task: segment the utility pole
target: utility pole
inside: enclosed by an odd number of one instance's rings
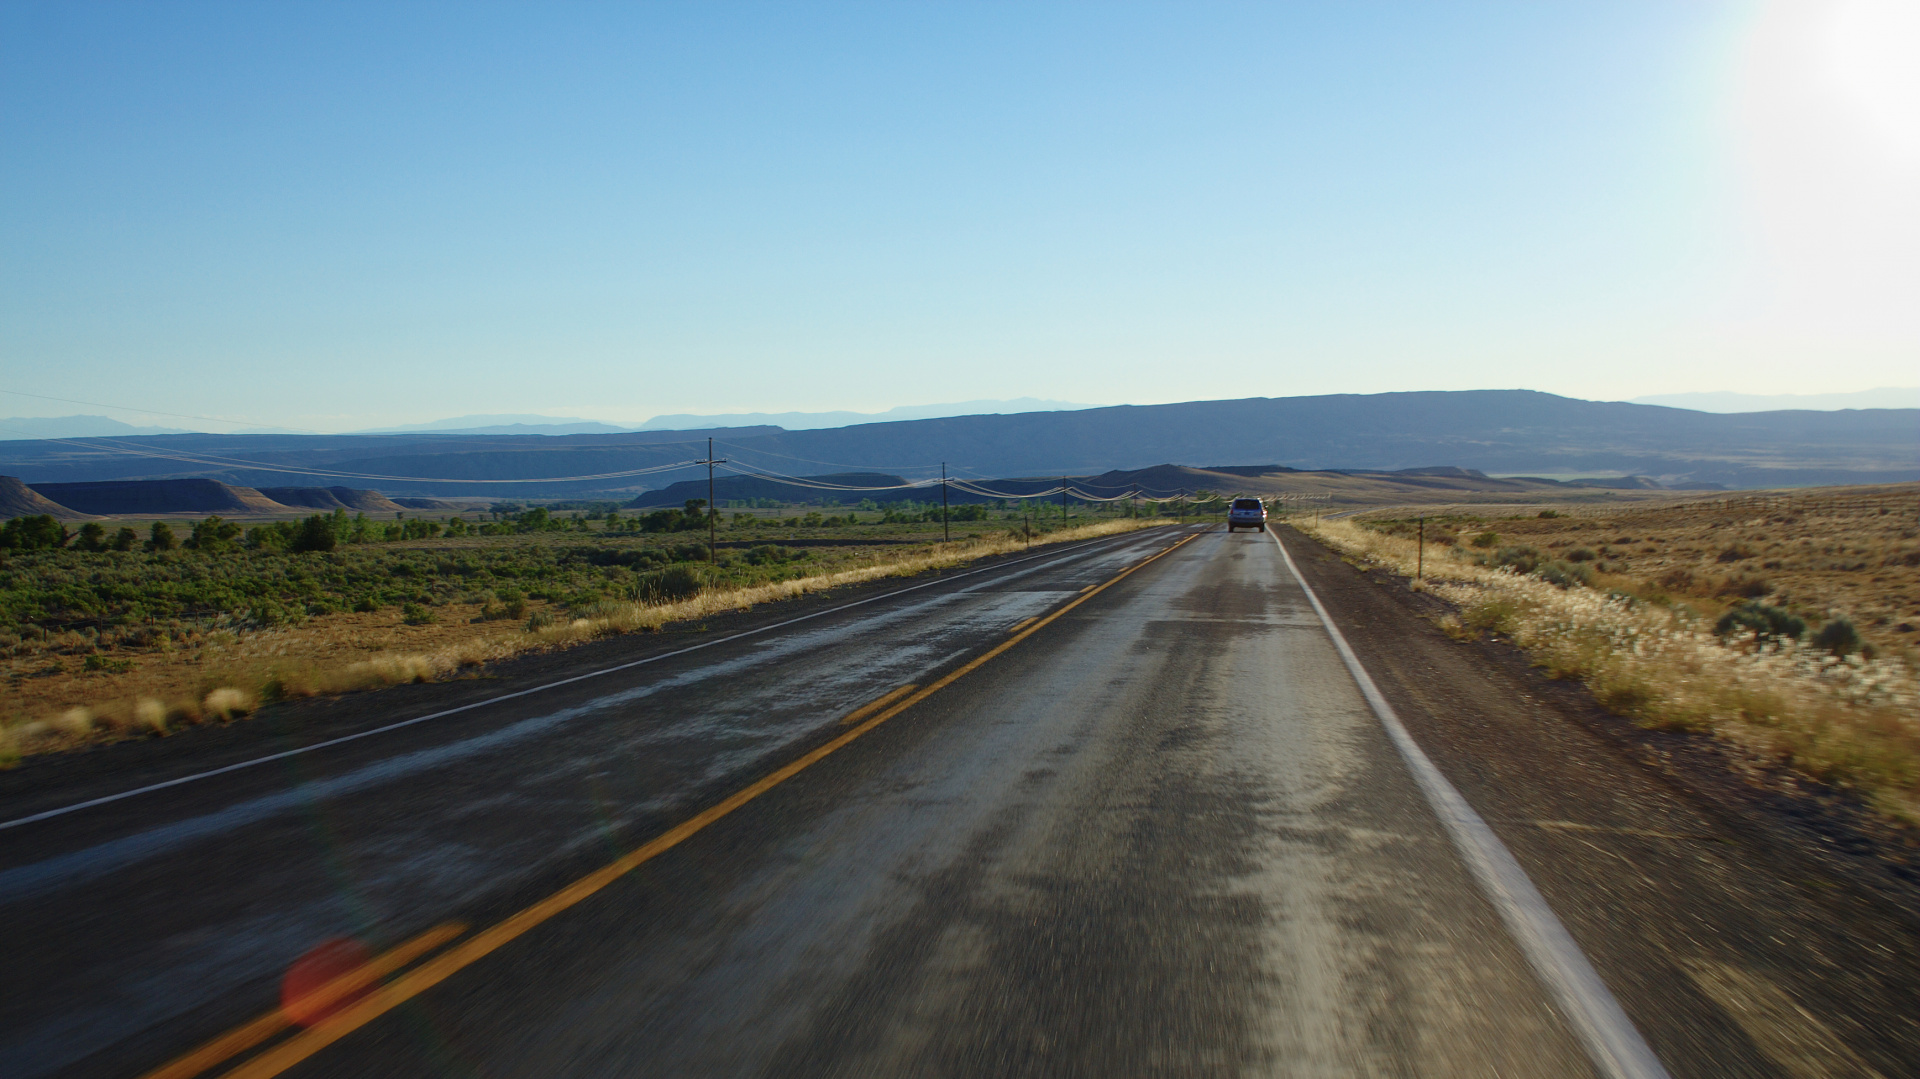
[[[1416,580],[1422,580],[1424,575],[1424,517],[1419,517],[1418,549],[1417,560]]]
[[[948,502],[948,492],[946,462],[942,461],[942,508],[943,542],[950,542]]]
[[[1067,494],[1066,489],[1064,485],[1060,493],[1063,516],[1063,528],[1066,526],[1068,518],[1067,509]]]
[[[709,475],[709,497],[707,506],[709,521],[709,559],[710,567],[717,567],[717,505],[715,498],[714,466],[726,460],[714,458],[713,439],[708,437],[709,451],[706,459],[694,463],[706,465]]]

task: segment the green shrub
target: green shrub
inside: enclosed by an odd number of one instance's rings
[[[1488,593],[1461,611],[1461,620],[1464,625],[1474,630],[1482,630],[1493,633],[1511,633],[1519,610],[1512,600]]]
[[[1580,547],[1569,552],[1565,557],[1565,561],[1577,563],[1595,561],[1598,557],[1594,551],[1588,548]]]
[[[1756,602],[1749,601],[1736,606],[1721,617],[1715,625],[1715,633],[1723,638],[1750,634],[1755,642],[1782,639],[1799,639],[1805,634],[1807,626],[1803,619],[1783,609]]]
[[[1521,574],[1532,574],[1545,560],[1541,552],[1536,548],[1524,544],[1500,548],[1491,558],[1489,564],[1495,567],[1509,567]]]
[[[1555,560],[1540,565],[1535,571],[1536,576],[1563,589],[1591,584],[1592,571],[1585,565],[1565,561]]]
[[[1500,538],[1495,531],[1485,531],[1475,536],[1471,541],[1471,545],[1476,548],[1489,549],[1498,545]]]
[[[769,544],[762,544],[754,547],[747,552],[746,560],[749,564],[757,566],[783,563],[794,559],[794,551],[787,547]]]
[[[178,547],[179,543],[170,525],[162,521],[156,521],[151,524],[149,538],[146,544],[147,550],[156,552],[173,550]]]
[[[1849,620],[1843,618],[1829,621],[1817,632],[1812,641],[1814,645],[1838,656],[1846,656],[1861,649],[1862,641],[1856,629]]]
[[[112,550],[122,552],[133,551],[139,544],[138,533],[130,527],[123,526],[117,530],[112,539],[110,545]]]
[[[436,621],[434,612],[416,602],[408,602],[402,606],[402,617],[405,624],[410,625],[422,625],[431,624]]]
[[[57,549],[66,545],[70,537],[56,519],[48,514],[13,518],[0,527],[0,549],[27,550]]]
[[[88,522],[83,524],[73,544],[74,549],[86,552],[98,552],[106,550],[108,545],[105,527],[98,522]]]
[[[702,591],[705,583],[700,572],[696,567],[685,564],[678,564],[665,569],[641,575],[634,587],[634,595],[643,602],[656,603],[672,602],[691,598]]]
[[[1562,515],[1558,511],[1551,509],[1545,509],[1538,512],[1536,516],[1541,519],[1550,519],[1557,518]]]
[[[323,552],[335,550],[338,540],[333,524],[326,515],[315,514],[303,520],[287,546],[288,550],[295,552]]]
[[[242,526],[224,520],[217,515],[211,515],[205,519],[192,525],[190,537],[182,546],[205,553],[214,553],[234,549],[236,540],[242,535]]]

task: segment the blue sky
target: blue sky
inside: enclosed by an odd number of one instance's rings
[[[1336,4],[7,4],[0,17],[0,389],[326,431],[498,411],[637,421],[658,413],[876,409],[923,402],[1025,396],[1112,403],[1317,393],[1519,386],[1606,400],[1695,389],[1802,394],[1914,383],[1920,329],[1920,92],[1899,58],[1916,28],[1898,3]],[[0,415],[102,411],[8,396]]]

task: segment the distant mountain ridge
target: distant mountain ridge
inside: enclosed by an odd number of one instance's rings
[[[830,429],[791,431],[772,426],[539,437],[474,435],[168,435],[90,443],[0,442],[0,471],[37,483],[148,477],[205,477],[242,487],[279,486],[302,478],[286,469],[317,468],[391,496],[522,498],[594,496],[626,498],[696,476],[710,434],[719,453],[740,467],[795,475],[869,471],[920,478],[938,474],[944,460],[953,475],[981,477],[1087,475],[1166,463],[1265,462],[1291,469],[1385,471],[1450,466],[1506,476],[1640,475],[1668,484],[1716,484],[1732,488],[1920,480],[1920,410],[1797,411],[1718,414],[1626,403],[1581,401],[1533,391],[1507,390],[1263,398],[870,423]]]
[[[697,415],[687,414],[655,416],[639,426],[639,430],[674,430],[699,427],[774,425],[790,430],[808,430],[864,424],[971,415],[1006,414],[1080,410],[1099,406],[1025,397],[1008,400],[983,400],[915,406],[899,406],[876,414],[850,411],[725,414],[721,415]]]
[[[90,415],[72,415],[61,417],[20,417],[0,418],[0,440],[131,436],[188,433],[181,429],[153,426],[134,426],[102,416]]]
[[[1920,387],[1883,387],[1847,393],[1761,395],[1724,391],[1667,394],[1636,397],[1629,402],[1720,413],[1796,410],[1814,410],[1920,408]]]

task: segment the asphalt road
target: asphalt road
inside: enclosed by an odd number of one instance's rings
[[[1390,711],[1473,810],[1624,1025],[1673,1075],[1890,1076],[1914,1073],[1916,933],[1910,909],[1623,753],[1499,664],[1444,639],[1369,580],[1292,536],[1287,544],[1382,695],[1371,706],[1271,535],[1156,530],[862,594],[859,606],[766,610],[698,636],[620,638],[487,683],[422,686],[292,709],[211,735],[197,755],[155,748],[110,768],[29,771],[0,790],[0,821],[465,704],[440,718],[0,830],[0,1076],[141,1076],[265,1015],[252,1044],[173,1074],[398,1076],[719,1075],[1277,1075],[1572,1076],[1610,1074],[1514,909],[1487,880],[1381,718]],[[389,987],[304,1033],[271,1022],[283,972],[317,944],[346,936],[399,954]]]

